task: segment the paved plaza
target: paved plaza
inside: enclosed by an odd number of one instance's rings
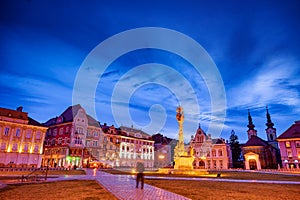
[[[127,175],[114,175],[100,171],[86,170],[88,179],[93,179],[97,181],[110,192],[114,194],[118,199],[127,200],[158,200],[162,199],[179,200],[187,200],[190,199],[177,194],[146,184],[144,184],[144,189],[136,188],[135,176]]]
[[[155,187],[151,185],[145,184],[143,189],[139,188],[136,188],[135,175],[115,175],[93,169],[86,169],[86,175],[66,175],[54,178],[49,177],[47,181],[77,180],[96,180],[100,184],[107,190],[113,194],[119,199],[124,200],[158,200],[162,199],[179,200],[188,200],[189,198]],[[209,181],[239,182],[265,183],[268,184],[300,184],[300,181],[287,181],[265,180],[243,180],[211,178],[174,177],[145,177],[148,179],[154,179],[171,180],[186,180]],[[0,188],[6,185],[0,183]]]

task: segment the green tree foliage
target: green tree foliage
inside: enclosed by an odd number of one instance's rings
[[[238,168],[242,167],[241,164],[240,155],[241,157],[241,148],[238,140],[238,136],[236,135],[234,130],[231,131],[230,140],[230,144],[232,155],[233,166],[234,168]]]

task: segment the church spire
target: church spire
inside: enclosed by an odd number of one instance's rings
[[[248,132],[248,139],[249,139],[254,136],[257,136],[257,131],[254,129],[255,125],[253,123],[251,115],[249,109],[248,110],[248,126],[247,124],[248,129],[247,134]]]
[[[269,128],[273,128],[274,124],[275,123],[272,123],[270,115],[268,109],[267,105],[266,107],[267,115],[266,113],[267,121],[266,126]]]
[[[249,130],[254,130],[255,125],[253,123],[252,119],[249,108],[248,111],[248,123],[247,128],[248,126]]]

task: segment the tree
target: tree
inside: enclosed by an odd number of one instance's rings
[[[243,167],[242,162],[240,159],[241,153],[241,148],[238,140],[238,136],[236,135],[234,130],[231,131],[230,140],[230,145],[232,154],[233,168],[239,168]]]

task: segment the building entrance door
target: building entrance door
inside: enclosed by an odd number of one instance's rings
[[[205,164],[204,161],[200,160],[199,163],[199,167],[200,169],[204,169],[205,168]]]
[[[256,170],[257,168],[257,163],[255,159],[251,159],[250,158],[249,163],[250,170]]]

